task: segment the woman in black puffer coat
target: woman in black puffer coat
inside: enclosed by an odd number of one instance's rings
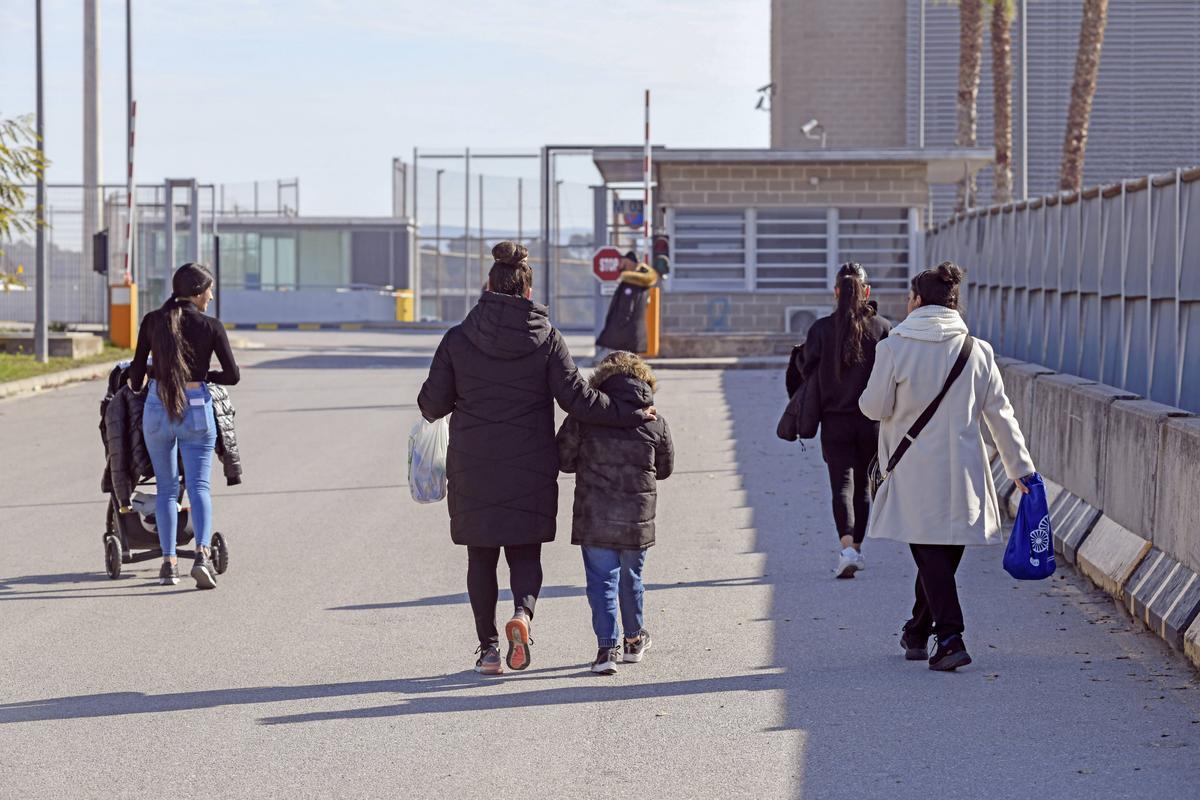
[[[485,293],[460,325],[451,328],[443,337],[417,401],[424,418],[433,421],[451,414],[447,470],[452,541],[468,548],[468,589],[480,645],[476,670],[490,675],[501,672],[495,614],[498,592],[496,572],[501,547],[508,563],[516,611],[506,626],[509,668],[519,670],[529,664],[529,626],[542,581],[540,547],[555,538],[559,464],[554,431],[554,403],[589,423],[636,427],[653,414],[637,405],[615,401],[588,386],[576,368],[561,334],[550,325],[546,308],[531,302],[532,276],[526,247],[503,241],[492,250],[494,259]]]

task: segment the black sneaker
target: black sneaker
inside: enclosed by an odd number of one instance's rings
[[[212,589],[216,588],[217,581],[216,576],[216,571],[209,556],[201,551],[195,557],[194,565],[191,570],[191,575],[196,582],[197,588],[202,589]]]
[[[944,640],[936,639],[937,643],[936,651],[929,659],[929,669],[937,671],[952,671],[970,664],[972,660],[967,651],[961,635],[954,634]]]
[[[906,628],[903,629],[900,641],[900,645],[905,651],[905,659],[911,661],[928,660],[929,656],[928,649],[928,635],[921,637]]]
[[[623,646],[623,661],[629,663],[635,663],[640,662],[644,653],[651,647],[652,641],[648,630],[642,629],[639,634],[637,639],[632,641],[625,639]]]
[[[477,673],[488,675],[499,675],[503,673],[502,663],[498,648],[495,644],[482,645],[482,643],[476,651],[479,656],[474,668]]]
[[[621,651],[620,647],[605,648],[603,647],[598,650],[596,658],[590,666],[591,672],[604,675],[614,675],[617,671],[617,664],[621,656]]]
[[[511,619],[506,623],[505,628],[506,637],[510,643],[506,660],[509,668],[515,671],[525,670],[529,665],[531,660],[530,646],[532,642],[530,635],[530,618],[524,608],[518,608]]]
[[[160,585],[177,585],[179,581],[178,565],[164,561],[160,569],[159,578]]]

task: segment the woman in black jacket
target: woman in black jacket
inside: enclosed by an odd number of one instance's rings
[[[547,309],[532,302],[532,275],[526,247],[505,241],[492,248],[494,260],[484,295],[461,323],[444,335],[418,398],[419,409],[429,422],[451,414],[447,469],[452,541],[468,548],[468,588],[480,647],[476,670],[490,675],[501,672],[495,614],[498,592],[496,569],[502,547],[507,561],[516,610],[506,626],[509,668],[520,671],[529,665],[529,628],[542,582],[540,545],[555,539],[559,465],[554,426],[554,401],[570,414],[590,423],[634,427],[655,415],[628,402],[616,401],[588,386],[576,368],[560,333],[550,325]]]
[[[804,377],[808,379],[815,374],[820,388],[820,440],[830,479],[833,515],[840,539],[841,550],[835,573],[838,578],[853,578],[855,573],[865,567],[861,546],[867,527],[870,504],[868,466],[878,447],[878,423],[867,419],[859,409],[858,400],[866,386],[874,364],[876,343],[888,335],[890,324],[878,315],[869,301],[870,287],[862,265],[850,262],[842,265],[837,274],[835,287],[836,309],[832,315],[817,320],[810,328],[805,344]]]
[[[216,571],[210,560],[209,545],[212,534],[212,507],[210,491],[211,463],[217,436],[212,399],[206,384],[236,385],[241,377],[222,323],[204,313],[213,297],[213,276],[204,265],[189,263],[180,267],[172,278],[172,294],[159,310],[149,312],[141,322],[135,355],[128,374],[130,386],[139,391],[148,374],[150,379],[141,427],[157,480],[156,521],[164,560],[159,574],[161,585],[178,584],[176,549],[178,463],[181,459],[196,537],[196,554],[191,574],[200,589],[216,588]],[[210,361],[215,353],[222,369],[210,371]],[[153,354],[153,363],[148,369],[148,358]]]

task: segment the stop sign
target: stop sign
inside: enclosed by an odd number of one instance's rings
[[[593,257],[593,272],[596,278],[601,281],[615,281],[620,277],[622,253],[615,247],[609,246],[597,249]]]

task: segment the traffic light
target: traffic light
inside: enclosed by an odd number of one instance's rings
[[[666,234],[654,234],[652,242],[652,266],[657,273],[661,276],[665,276],[669,274],[670,270],[670,249],[669,236]]]
[[[93,234],[92,268],[97,273],[106,275],[108,272],[108,230],[103,230]]]

